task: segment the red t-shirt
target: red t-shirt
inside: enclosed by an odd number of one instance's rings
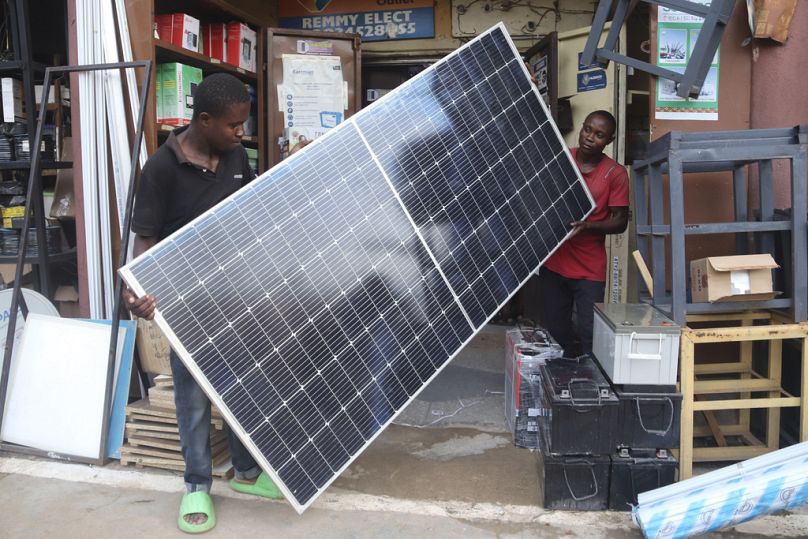
[[[553,255],[545,262],[544,267],[567,278],[605,282],[607,261],[604,234],[590,231],[581,231],[561,245]],[[595,209],[585,221],[594,222],[606,220],[609,215],[609,207],[627,207],[629,203],[629,187],[628,176],[625,168],[609,157],[604,155],[597,167],[590,173],[582,175],[596,204]],[[572,149],[571,154],[575,157],[577,149]]]

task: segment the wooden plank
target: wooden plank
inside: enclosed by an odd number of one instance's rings
[[[146,467],[150,467],[180,472],[184,472],[185,468],[184,463],[176,463],[175,461],[150,457],[131,457],[122,455],[121,464],[126,465],[133,465],[139,468]],[[233,476],[233,470],[231,465],[227,462],[229,455],[224,461],[215,465],[212,471],[212,475],[216,477],[228,479]]]
[[[687,332],[694,343],[717,342],[728,342],[781,339],[805,339],[808,335],[808,327],[801,324],[790,324],[786,325],[775,325],[744,327],[695,329],[687,328],[682,329],[683,334]]]
[[[703,323],[736,321],[740,322],[744,320],[771,320],[772,314],[766,311],[739,311],[734,313],[692,314],[686,314],[686,322]]]
[[[808,402],[808,341],[803,340],[801,344],[802,349],[801,360],[801,390],[802,404],[800,412],[800,430],[799,434],[801,442],[808,441],[808,404],[805,403]]]
[[[124,444],[121,448],[121,453],[130,456],[147,456],[173,460],[177,460],[183,463],[183,457],[180,451],[169,450],[162,448],[156,448],[148,446],[136,446],[129,444]],[[224,440],[211,447],[211,453],[214,457],[218,457],[223,452],[227,452],[227,442]]]
[[[798,397],[788,398],[785,397],[781,398],[738,399],[727,400],[703,401],[695,402],[693,408],[695,411],[712,410],[721,410],[751,408],[792,407],[797,407],[801,405],[801,399]]]
[[[178,432],[175,433],[171,432],[164,432],[146,429],[138,428],[138,424],[127,424],[125,432],[126,436],[146,436],[168,440],[174,440],[179,441],[180,439]]]
[[[128,421],[126,427],[129,428],[142,431],[155,431],[169,433],[178,433],[179,431],[176,425],[165,424],[148,421]]]
[[[781,396],[782,362],[782,340],[774,340],[769,342],[769,358],[768,375],[771,380],[778,384],[778,388],[769,393],[769,398],[776,398]],[[773,451],[779,449],[779,443],[781,411],[778,407],[768,408],[767,417],[766,444],[768,448]]]
[[[732,461],[738,461],[745,460],[771,452],[766,446],[735,446],[733,447],[702,447],[694,449],[693,458],[694,462]]]
[[[135,447],[125,443],[121,448],[121,454],[127,456],[127,458],[136,458],[141,456],[148,457],[154,457],[166,460],[171,460],[182,464],[183,460],[181,453],[159,449],[144,447]]]
[[[169,388],[173,390],[174,385],[172,375],[156,375],[154,381],[155,387],[162,388]]]
[[[170,409],[159,407],[149,401],[149,399],[142,399],[140,400],[128,405],[126,408],[127,413],[137,413],[145,415],[152,415],[158,417],[176,418],[176,412]]]
[[[176,417],[165,417],[135,413],[131,411],[127,411],[127,416],[128,420],[133,421],[145,421],[162,423],[176,425]]]
[[[749,367],[740,362],[729,362],[725,363],[719,363],[701,364],[695,365],[695,375],[706,374],[719,374],[742,373],[749,372]]]
[[[712,436],[715,440],[718,446],[723,447],[727,445],[726,440],[722,432],[721,426],[718,422],[714,412],[709,410],[703,412],[706,422],[707,420],[708,427]],[[694,401],[701,400],[705,397],[698,395],[694,395]]]
[[[143,446],[179,452],[181,451],[181,444],[179,438],[175,440],[155,437],[150,435],[140,434],[127,436],[127,440],[131,446],[138,447]],[[226,443],[227,435],[221,434],[210,439],[211,447],[217,447],[221,444]]]
[[[647,266],[639,250],[634,250],[632,255],[645,285],[652,298],[653,296],[653,279]]]
[[[165,422],[171,422],[176,423],[176,411],[172,409],[157,406],[149,401],[149,399],[143,399],[126,406],[126,412],[128,417],[144,419],[144,417],[154,421]],[[224,426],[224,420],[220,417],[215,417],[212,409],[212,414],[211,423],[216,429],[221,430]]]
[[[719,426],[724,437],[739,436],[745,435],[748,431],[746,425],[742,424],[723,425],[719,423]],[[708,437],[712,437],[713,434],[708,425],[701,425],[699,426],[694,426],[694,438]]]
[[[695,379],[694,366],[694,343],[689,332],[683,330],[680,340],[680,381],[683,398],[681,410],[680,435],[679,480],[689,479],[692,475],[693,449],[694,394],[694,383]]]
[[[695,394],[712,394],[731,393],[754,392],[776,392],[778,396],[780,392],[780,381],[766,378],[761,379],[746,379],[724,380],[695,381],[694,386],[694,390]]]

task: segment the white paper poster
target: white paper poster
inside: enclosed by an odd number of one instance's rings
[[[704,120],[713,121],[718,120],[718,86],[720,69],[719,54],[717,50],[698,97],[698,98],[682,98],[676,94],[676,85],[673,81],[661,77],[657,78],[655,113],[656,119],[681,120]],[[684,73],[692,54],[703,23],[702,18],[666,7],[659,6],[658,11],[658,65],[675,72]],[[709,4],[710,0],[692,0],[701,4]]]
[[[343,121],[345,96],[340,56],[313,56],[285,54],[283,58],[283,83],[279,90],[279,101],[284,117],[284,123],[289,139],[290,149],[300,141],[319,137],[327,131]]]

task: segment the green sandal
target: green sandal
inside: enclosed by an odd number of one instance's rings
[[[191,534],[197,534],[206,532],[213,528],[216,524],[216,518],[212,499],[208,493],[203,491],[198,491],[187,493],[183,496],[180,508],[178,522],[178,526],[181,531]],[[185,516],[197,513],[201,513],[206,515],[207,519],[204,523],[198,524],[191,524],[185,520]]]
[[[230,488],[238,492],[254,495],[270,499],[284,499],[283,495],[266,473],[262,471],[254,483],[249,483],[241,482],[234,478],[229,481]]]

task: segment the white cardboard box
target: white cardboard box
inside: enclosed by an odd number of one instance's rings
[[[0,80],[0,86],[2,89],[2,98],[3,122],[12,123],[19,119],[23,118],[22,114],[23,110],[22,104],[23,90],[21,81],[13,78],[5,77]]]
[[[257,33],[245,24],[238,22],[232,22],[227,25],[227,63],[252,72],[256,72],[257,38]]]

